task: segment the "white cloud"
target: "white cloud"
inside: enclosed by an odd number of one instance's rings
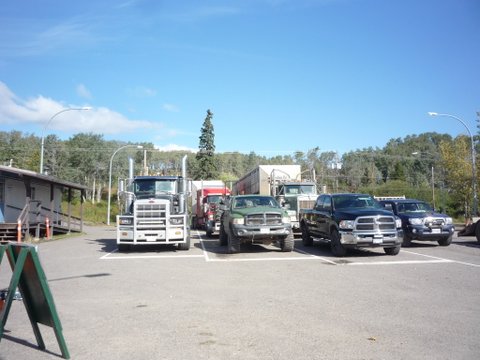
[[[166,103],[162,105],[162,107],[163,109],[169,112],[178,112],[180,111],[177,105],[171,104]]]
[[[155,149],[156,149],[160,151],[166,151],[164,152],[171,151],[188,151],[190,152],[195,153],[199,150],[197,149],[193,149],[185,146],[174,144],[169,144],[167,145],[162,145],[164,146],[156,145],[155,144]]]
[[[146,87],[142,86],[138,86],[138,87],[127,89],[127,92],[129,96],[140,98],[149,98],[154,97],[157,95],[157,91],[153,89]]]
[[[85,99],[92,99],[92,97],[91,93],[84,84],[78,84],[76,88],[77,95]]]
[[[2,82],[0,82],[0,125],[14,125],[18,127],[25,126],[36,125],[43,129],[48,125],[49,130],[59,130],[70,133],[84,132],[88,132],[104,134],[111,134],[130,133],[134,131],[146,130],[151,132],[160,131],[165,131],[162,123],[140,120],[132,120],[119,113],[104,107],[94,108],[88,111],[68,111],[61,114],[57,114],[61,111],[68,108],[82,108],[84,105],[66,105],[52,99],[39,95],[33,98],[25,100],[18,97]]]

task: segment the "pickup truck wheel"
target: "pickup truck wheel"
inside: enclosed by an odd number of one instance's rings
[[[304,246],[312,246],[313,244],[313,239],[310,235],[307,227],[303,222],[301,226],[302,242]]]
[[[293,251],[294,247],[294,238],[293,233],[290,233],[286,238],[281,240],[280,243],[280,247],[282,252],[289,252]]]
[[[178,245],[178,249],[181,250],[189,250],[190,246],[190,236],[188,236],[185,243],[179,243]]]
[[[234,253],[238,253],[240,250],[240,241],[238,237],[236,237],[233,233],[229,233],[231,234],[228,234],[228,252],[232,254]]]
[[[445,238],[443,238],[439,240],[438,239],[438,244],[441,246],[449,246],[451,244],[453,235],[452,233],[451,235]]]
[[[398,246],[394,247],[384,248],[385,253],[388,255],[395,255],[399,254],[401,247],[402,246]]]
[[[340,235],[337,229],[333,229],[330,234],[330,240],[331,250],[334,256],[341,257],[345,256],[346,255],[346,251],[345,247],[341,244],[340,237]]]
[[[403,247],[409,247],[411,246],[411,242],[412,240],[411,236],[404,232],[404,234],[402,244]]]
[[[221,224],[220,228],[220,232],[219,237],[220,246],[224,246],[227,245],[228,241],[228,236],[225,231],[223,226]]]
[[[478,243],[480,243],[480,221],[477,221],[475,225],[475,235]]]

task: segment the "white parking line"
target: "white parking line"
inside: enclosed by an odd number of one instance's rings
[[[212,262],[245,262],[266,261],[288,261],[309,260],[322,260],[322,258],[314,256],[312,257],[296,257],[274,258],[239,258],[217,259],[210,259],[207,261]]]
[[[163,259],[172,258],[196,258],[203,257],[203,255],[149,255],[127,256],[120,256],[108,257],[108,255],[106,255],[102,257],[101,256],[100,260],[111,260],[132,259],[152,259],[165,258]]]
[[[101,257],[100,260],[112,260],[133,259],[146,259],[171,258],[194,258],[203,257],[203,255],[139,255],[109,256],[111,255],[118,252],[117,248],[116,250],[113,251]]]
[[[444,259],[440,259],[438,260],[411,260],[389,261],[385,261],[365,262],[361,262],[341,263],[336,265],[346,265],[350,266],[363,265],[400,265],[421,264],[442,263],[451,263],[455,261]]]
[[[205,247],[204,242],[209,240],[204,240],[201,235],[197,230],[196,234],[200,239],[206,262],[239,262],[262,261],[285,261],[308,260],[319,260],[327,262],[332,264],[336,264],[336,263],[321,257],[310,254],[300,250],[295,250],[296,252],[304,254],[308,256],[296,257],[289,257],[275,258],[271,257],[267,258],[234,258],[230,256],[228,259],[222,258],[223,259],[211,258],[209,257],[207,249]]]
[[[478,264],[469,263],[460,261],[442,258],[429,255],[427,255],[406,250],[403,250],[402,248],[401,252],[404,252],[412,254],[430,258],[434,259],[441,260],[444,262],[451,262],[464,265],[475,267],[480,267],[480,265]]]

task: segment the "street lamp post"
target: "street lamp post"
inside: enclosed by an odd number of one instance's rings
[[[108,189],[107,210],[107,225],[110,225],[110,218],[111,198],[111,187],[112,169],[112,165],[114,156],[121,150],[128,147],[135,147],[138,149],[143,149],[143,146],[139,145],[136,145],[131,144],[120,147],[116,150],[115,150],[110,159],[109,166],[109,182]]]
[[[40,162],[39,173],[43,174],[44,153],[44,135],[47,128],[50,123],[54,118],[62,113],[69,111],[80,111],[91,110],[91,108],[89,107],[83,107],[81,108],[67,108],[60,111],[56,113],[52,116],[50,118],[45,125],[42,131],[41,142]]]
[[[472,170],[472,178],[473,200],[473,211],[472,216],[477,216],[478,204],[477,192],[476,177],[476,155],[474,142],[474,138],[471,131],[463,120],[453,115],[449,114],[432,112],[427,112],[431,116],[442,116],[449,117],[455,119],[461,123],[466,129],[470,137],[471,143]]]

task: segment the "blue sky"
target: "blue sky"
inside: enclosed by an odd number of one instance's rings
[[[467,134],[461,123],[451,118],[427,116],[428,111],[452,114],[464,120],[472,132],[476,133],[476,114],[480,106],[480,0],[203,0],[130,0],[120,1],[2,0],[0,8],[0,123],[2,131],[16,130],[39,135],[55,134],[64,140],[81,131],[103,134],[104,138],[134,142],[152,142],[162,149],[179,148],[198,149],[200,130],[208,108],[214,113],[215,144],[218,152],[237,151],[272,156],[320,147],[320,151],[344,152],[371,147],[382,147],[391,139],[432,131],[454,135]],[[91,106],[91,111],[68,111],[48,120],[63,108]]]

